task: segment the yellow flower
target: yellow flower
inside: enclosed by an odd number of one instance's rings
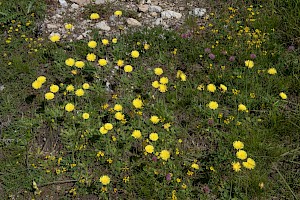
[[[242,160],[246,159],[247,157],[247,153],[243,150],[239,150],[238,152],[237,150],[236,157]]]
[[[52,34],[49,36],[49,38],[52,42],[56,42],[60,41],[60,34],[56,33]]]
[[[124,120],[125,117],[123,113],[122,115],[122,112],[118,112],[116,113],[115,114],[115,118],[118,120]]]
[[[180,76],[181,81],[186,81],[186,75],[183,73],[181,73]]]
[[[90,16],[91,21],[92,20],[101,18],[100,17],[98,13],[92,13]]]
[[[84,94],[84,90],[83,89],[79,89],[75,91],[75,95],[78,96],[83,96]]]
[[[209,108],[213,110],[216,110],[218,107],[218,103],[215,101],[210,101],[210,103],[208,105]]]
[[[269,68],[267,72],[269,73],[267,74],[274,75],[277,73],[277,70],[274,68]]]
[[[211,84],[207,85],[207,90],[210,92],[215,92],[216,90],[216,86],[214,84]]]
[[[89,61],[95,61],[96,59],[96,55],[93,53],[89,53],[88,55],[87,53],[86,59]]]
[[[132,136],[137,139],[141,138],[141,131],[139,130],[135,130],[132,132]]]
[[[247,109],[245,105],[241,104],[239,104],[238,107],[238,111],[247,111]]]
[[[149,139],[153,141],[157,141],[159,137],[157,133],[152,133],[149,135]]]
[[[159,91],[163,93],[167,91],[167,85],[163,84],[160,84],[158,90],[159,88]]]
[[[190,166],[193,168],[197,170],[199,169],[199,165],[195,163],[194,163]]]
[[[122,60],[118,60],[117,62],[117,66],[121,67],[124,66],[124,61]]]
[[[73,58],[69,58],[65,60],[65,63],[66,65],[71,67],[72,66],[75,64],[75,60]]]
[[[113,125],[110,123],[105,123],[104,126],[105,129],[108,130],[112,130],[113,129]]]
[[[238,150],[245,148],[244,147],[244,146],[243,142],[239,141],[234,141],[233,143],[233,147]]]
[[[87,119],[89,119],[89,114],[87,113],[83,113],[82,116],[82,118],[86,120]]]
[[[74,110],[75,108],[75,107],[72,103],[68,103],[67,105],[66,103],[65,110],[69,112],[70,112]]]
[[[35,80],[32,84],[32,86],[34,89],[38,89],[41,88],[42,84],[42,82],[36,80],[36,82]]]
[[[252,67],[253,69],[254,64],[255,63],[251,60],[246,60],[245,62],[245,66],[251,69]]]
[[[248,157],[247,162],[244,162],[242,163],[245,168],[250,169],[254,169],[256,165],[255,161],[253,159],[249,158]]]
[[[163,69],[161,68],[156,68],[155,67],[154,72],[156,75],[160,75],[163,74]]]
[[[201,84],[197,86],[197,90],[203,91],[205,87],[203,84]]]
[[[141,99],[137,98],[135,99],[134,99],[132,103],[135,108],[140,109],[143,107],[143,103]]]
[[[146,152],[149,153],[153,153],[154,151],[154,147],[151,145],[147,145],[145,148]]]
[[[110,42],[106,39],[102,39],[102,44],[104,45],[108,45],[109,43]]]
[[[132,72],[133,68],[131,65],[127,65],[124,67],[124,71],[128,73],[131,72]]]
[[[114,15],[118,17],[120,17],[122,15],[122,11],[118,10],[114,12]]]
[[[54,84],[50,86],[50,91],[53,93],[55,93],[59,91],[59,86],[58,85],[54,85]]]
[[[106,129],[104,129],[106,128],[102,126],[103,127],[100,127],[99,131],[101,134],[105,134],[109,131]]]
[[[45,94],[45,99],[47,100],[51,100],[55,97],[54,93],[50,92],[49,92]]]
[[[74,86],[72,85],[68,85],[66,88],[67,91],[69,92],[74,91]]]
[[[221,84],[220,83],[220,88],[222,91],[223,92],[227,91],[227,87],[225,85]]]
[[[160,85],[158,81],[153,81],[152,83],[152,87],[157,88],[159,88]]]
[[[90,85],[88,83],[84,83],[82,86],[82,88],[86,90],[90,88]]]
[[[135,50],[131,52],[131,56],[134,58],[138,58],[139,56],[139,52]]]
[[[284,93],[282,91],[279,95],[281,98],[285,100],[286,98],[287,100],[287,95]]]
[[[145,45],[144,43],[144,49],[147,50],[150,48],[150,45],[146,43]]]
[[[37,81],[41,83],[42,84],[46,82],[46,77],[44,76],[39,76],[37,79]]]
[[[235,172],[237,172],[241,171],[241,166],[239,162],[232,162],[232,167]]]
[[[88,43],[88,47],[93,48],[95,48],[97,46],[97,42],[92,40],[93,41],[89,41]]]
[[[168,78],[166,77],[161,77],[159,82],[162,84],[167,84],[168,82]]]
[[[158,116],[151,116],[150,120],[153,124],[157,124],[160,120]]]
[[[167,161],[170,157],[170,152],[167,150],[163,150],[160,152],[160,156],[163,160]]]
[[[114,106],[114,110],[117,111],[122,111],[123,107],[121,106],[123,105],[117,104]]]
[[[83,68],[85,65],[86,64],[82,61],[76,61],[75,64],[76,67],[79,68]]]
[[[99,58],[98,63],[100,66],[104,66],[107,65],[107,61],[104,59],[100,59]]]
[[[112,43],[115,43],[113,44],[117,43],[117,38],[113,38],[112,41]]]
[[[65,29],[70,30],[73,28],[73,25],[69,23],[68,23],[66,24],[65,25]]]
[[[168,131],[169,131],[169,129],[171,126],[171,124],[169,123],[165,123],[163,126],[164,129]]]
[[[104,185],[108,185],[110,183],[110,179],[109,176],[105,175],[104,175],[102,176],[101,176],[99,180],[100,180],[100,182]]]

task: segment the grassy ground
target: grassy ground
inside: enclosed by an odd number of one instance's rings
[[[7,1],[1,1],[1,38],[0,42],[1,58],[1,84],[5,87],[0,93],[1,144],[0,159],[0,193],[3,199],[46,199],[52,197],[56,199],[242,199],[299,199],[299,141],[299,52],[295,27],[299,22],[279,17],[285,13],[284,8],[292,10],[299,1],[287,3],[276,1],[260,4],[248,2],[219,2],[211,8],[211,13],[203,24],[195,24],[195,18],[188,18],[181,30],[167,31],[160,28],[147,29],[118,36],[116,44],[112,40],[114,36],[105,38],[95,34],[96,48],[90,48],[87,41],[68,43],[63,41],[51,42],[47,36],[40,35],[38,25],[44,14],[46,5],[37,1],[24,0],[19,6]],[[242,158],[245,153],[235,154],[242,145],[232,146],[235,141],[242,141],[248,157],[256,162]],[[32,84],[39,76],[46,76],[46,82],[38,89],[33,89]],[[84,67],[74,66],[69,58],[86,63]],[[94,53],[97,57],[95,61],[87,61],[88,53]],[[46,100],[44,95],[51,91],[55,97],[51,100]],[[65,106],[70,102],[76,108],[71,111]],[[104,66],[99,66],[98,59],[105,59],[107,63],[101,62]],[[291,26],[281,26],[285,19]],[[132,51],[139,51],[139,57],[132,55]],[[132,65],[133,71],[129,72],[126,65]],[[109,44],[104,46],[102,39],[107,39]],[[298,16],[296,9],[291,15]],[[59,86],[57,91],[51,85]],[[116,11],[112,8],[107,13]],[[75,86],[73,92],[70,85]],[[120,60],[124,61],[123,67]]]

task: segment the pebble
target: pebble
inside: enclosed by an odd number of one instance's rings
[[[69,0],[72,2],[77,4],[81,6],[86,5],[92,2],[89,0]]]
[[[68,3],[64,0],[59,0],[60,5],[63,7],[68,7]]]
[[[174,11],[169,10],[161,12],[161,17],[164,19],[169,19],[173,18],[180,19],[182,16],[182,14]]]
[[[193,10],[188,13],[191,15],[193,15],[199,17],[203,17],[205,15],[206,11],[206,9],[204,8],[194,8]]]
[[[145,5],[140,5],[138,6],[138,10],[145,13],[146,12],[148,11],[149,7],[150,6],[143,4]]]
[[[162,24],[162,18],[158,18],[152,23],[157,26]]]
[[[155,12],[159,13],[162,12],[162,8],[159,6],[150,6],[149,8],[149,12]]]
[[[47,24],[47,29],[55,29],[59,27],[55,24]]]
[[[128,25],[133,26],[141,26],[142,24],[137,20],[133,18],[128,18],[126,21]]]
[[[159,16],[158,15],[156,12],[152,12],[151,11],[150,16],[155,17]]]
[[[95,3],[97,5],[104,4],[105,2],[105,0],[96,0]]]
[[[72,5],[71,3],[71,8],[75,10],[79,8],[79,5],[75,3],[73,3]]]
[[[99,23],[95,24],[95,27],[104,31],[109,31],[112,29],[107,25],[106,21],[100,21],[102,22],[97,22]]]

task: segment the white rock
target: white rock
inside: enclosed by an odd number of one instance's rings
[[[158,18],[152,23],[157,26],[162,24],[162,18]]]
[[[47,24],[47,29],[55,29],[59,27],[55,24]]]
[[[95,3],[96,4],[98,5],[106,3],[105,2],[105,0],[96,0]]]
[[[149,8],[149,12],[155,12],[159,13],[162,12],[162,8],[159,6],[150,6]]]
[[[157,17],[158,14],[156,12],[152,12],[149,14],[153,17]]]
[[[106,31],[110,31],[112,29],[107,25],[106,21],[100,21],[102,22],[97,22],[99,23],[95,24],[96,28]]]
[[[6,88],[5,87],[4,85],[0,85],[0,91],[2,91]]]
[[[173,18],[180,19],[182,16],[182,14],[174,11],[169,10],[161,12],[161,17],[164,19],[168,19]]]
[[[72,9],[78,9],[79,7],[79,5],[75,3],[74,2],[71,6]]]
[[[151,0],[147,0],[146,2],[147,4],[151,4]]]
[[[114,15],[112,15],[109,17],[109,21],[114,22],[116,21],[117,17]]]
[[[148,5],[139,5],[138,8],[139,11],[144,12],[144,13],[148,11],[149,7]]]
[[[81,6],[86,5],[92,2],[89,0],[69,0],[72,2],[76,3]]]
[[[68,5],[68,3],[64,0],[59,0],[60,5],[63,7],[67,7]]]
[[[205,15],[206,11],[206,9],[204,8],[194,8],[193,10],[188,13],[191,15],[193,15],[199,17],[203,17]]]
[[[133,26],[141,26],[142,24],[137,20],[133,18],[128,18],[126,21],[128,25]]]

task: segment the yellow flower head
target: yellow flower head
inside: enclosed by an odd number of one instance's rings
[[[124,120],[125,117],[123,113],[122,112],[119,112],[115,113],[115,118],[118,120]]]
[[[113,38],[112,41],[112,43],[116,44],[117,42],[117,38]]]
[[[131,72],[132,72],[133,68],[131,65],[127,65],[124,67],[124,71],[128,73]]]
[[[281,98],[285,100],[286,98],[287,100],[287,95],[284,93],[282,91],[279,95]]]
[[[84,91],[83,89],[79,89],[75,91],[75,95],[78,96],[83,96],[85,92]]]
[[[75,108],[75,107],[72,103],[68,103],[67,105],[66,103],[65,110],[69,112],[70,112],[74,110]]]
[[[35,89],[37,89],[41,88],[42,84],[43,83],[37,80],[32,83],[32,87]]]
[[[97,42],[92,40],[93,41],[89,41],[88,43],[88,47],[93,48],[95,48],[97,46]]]
[[[232,167],[235,172],[237,172],[241,171],[241,166],[239,162],[232,162]]]
[[[60,34],[56,33],[52,34],[49,36],[49,38],[52,42],[56,42],[60,41]]]
[[[254,67],[254,62],[251,60],[246,60],[245,62],[245,66],[251,69],[252,68]]]
[[[167,161],[170,157],[170,152],[167,150],[163,150],[160,152],[160,156],[163,160]]]
[[[247,162],[244,162],[242,163],[245,168],[250,169],[250,170],[255,168],[256,164],[254,160],[250,158],[249,159],[248,157]]]
[[[220,85],[220,90],[221,88],[222,92],[226,92],[227,91],[227,87],[225,85],[221,84]]]
[[[168,82],[168,78],[166,77],[161,77],[159,82],[162,84],[167,84]]]
[[[269,68],[267,72],[269,73],[267,74],[274,75],[277,73],[277,70],[274,68]]]
[[[157,124],[160,120],[158,116],[151,116],[150,120],[153,124]]]
[[[66,88],[67,91],[69,92],[74,91],[74,86],[72,85],[68,85]]]
[[[233,143],[233,147],[238,150],[245,148],[244,147],[244,143],[240,141],[234,141]]]
[[[241,104],[239,104],[238,107],[238,111],[247,111],[247,107],[245,105]]]
[[[108,185],[110,182],[110,177],[106,175],[104,175],[100,177],[99,181],[104,185]]]
[[[82,118],[86,120],[87,119],[89,119],[89,113],[83,113],[82,116]]]
[[[104,126],[105,129],[108,130],[112,130],[113,129],[113,125],[110,123],[105,123]]]
[[[45,94],[45,98],[46,100],[50,100],[54,99],[55,95],[53,94],[55,93],[49,92]]]
[[[215,101],[210,101],[210,103],[208,105],[209,108],[213,110],[216,110],[218,107],[218,103]]]
[[[55,93],[59,91],[59,86],[58,85],[54,85],[54,84],[50,86],[50,91],[53,93]]]
[[[46,82],[46,77],[44,76],[39,76],[37,79],[38,82],[42,83],[42,84]]]
[[[99,132],[104,135],[105,134],[109,131],[106,129],[105,128],[103,125],[101,128],[100,126]]]
[[[167,91],[167,85],[163,84],[160,84],[158,90],[159,88],[159,91],[163,93]]]
[[[152,87],[157,88],[159,88],[160,84],[158,81],[153,81],[152,83]]]
[[[74,66],[75,62],[76,61],[72,58],[69,58],[65,60],[65,63],[66,65],[72,67],[70,66]]]
[[[96,60],[96,55],[94,53],[91,53],[87,54],[86,58],[87,60],[92,62]]]
[[[90,85],[88,83],[84,83],[82,86],[82,88],[86,90],[90,88]]]
[[[146,43],[145,45],[144,43],[144,49],[147,50],[150,48],[150,45]]]
[[[216,90],[216,86],[214,84],[211,84],[207,85],[207,90],[210,92],[215,92]]]
[[[137,98],[135,99],[134,99],[132,103],[135,108],[140,109],[143,107],[143,103],[141,99]]]
[[[238,152],[237,150],[236,157],[242,160],[246,159],[247,158],[247,154],[246,151],[242,150],[239,150]]]
[[[100,17],[98,13],[92,13],[90,16],[91,21],[92,20],[99,19]]]
[[[139,52],[135,50],[131,52],[131,56],[134,58],[138,58],[139,56]]]
[[[109,43],[110,42],[106,39],[102,39],[102,44],[104,45],[108,45]]]
[[[156,75],[160,75],[163,74],[163,69],[161,68],[156,68],[155,67],[154,72]]]
[[[83,68],[85,65],[86,64],[82,61],[76,61],[75,64],[76,67],[79,68]]]
[[[124,66],[124,61],[122,60],[118,60],[117,62],[117,66],[121,67]]]
[[[122,15],[122,11],[118,10],[114,12],[114,15],[118,17],[120,17]]]
[[[115,104],[114,109],[116,111],[122,111],[123,108],[122,105],[118,104]]]
[[[197,170],[199,169],[199,165],[195,163],[194,163],[190,166],[193,168]]]
[[[157,141],[159,137],[157,133],[152,133],[149,135],[149,139],[153,141]]]
[[[100,66],[104,66],[107,65],[107,61],[104,59],[100,59],[99,58],[98,63]]]
[[[69,23],[68,23],[66,24],[65,25],[65,29],[70,30],[73,28],[73,25]]]
[[[137,139],[141,138],[142,134],[141,136],[141,131],[139,130],[135,130],[132,132],[132,136]]]
[[[149,153],[153,153],[154,151],[154,147],[151,145],[147,145],[145,148],[146,152]]]

